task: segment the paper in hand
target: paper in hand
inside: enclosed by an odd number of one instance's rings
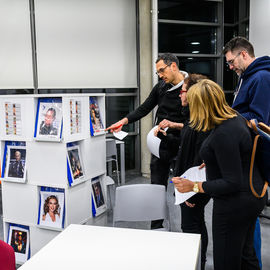
[[[122,131],[118,131],[120,132],[113,132],[113,134],[117,139],[121,140],[125,138],[128,134],[129,133]]]
[[[185,178],[190,180],[194,182],[202,182],[206,181],[206,176],[205,167],[201,169],[199,169],[199,166],[197,166],[189,169],[179,177],[184,178]],[[194,192],[180,193],[175,187],[175,206],[184,202],[197,193]]]

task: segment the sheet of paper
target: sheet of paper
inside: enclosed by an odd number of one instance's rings
[[[206,181],[206,176],[205,167],[201,169],[199,169],[199,166],[197,166],[189,169],[179,177],[184,178],[185,178],[195,182],[202,182]],[[193,192],[182,193],[178,192],[178,191],[175,187],[175,205],[181,204],[197,193]]]
[[[157,157],[160,158],[159,151],[161,140],[162,139],[160,139],[154,135],[154,132],[157,127],[158,129],[158,126],[154,126],[149,132],[147,136],[147,146],[150,152]],[[167,131],[168,128],[163,129],[166,131]]]
[[[118,131],[120,132],[113,132],[113,134],[117,139],[121,140],[125,138],[128,134],[129,133],[122,131]]]
[[[154,136],[154,130],[159,126],[156,126],[152,128],[149,132],[147,136],[147,146],[150,152],[157,157],[160,158],[159,153],[159,148],[161,141],[158,137]]]

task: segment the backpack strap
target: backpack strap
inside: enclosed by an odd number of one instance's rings
[[[257,146],[258,138],[259,140],[260,135],[256,135],[254,139],[253,147],[252,151],[250,167],[249,179],[250,187],[252,192],[255,197],[260,198],[264,197],[265,194],[267,190],[268,184],[268,183],[266,180],[261,194],[260,196],[255,190],[253,186],[253,171],[255,158]],[[250,122],[253,128],[254,128],[253,125],[255,125],[256,126],[255,122],[252,122],[252,119]],[[257,127],[256,128],[257,130]]]

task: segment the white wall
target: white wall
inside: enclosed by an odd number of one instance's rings
[[[37,55],[38,88],[133,88],[137,87],[136,17],[136,0],[34,0],[35,8]],[[33,76],[30,19],[29,0],[0,0],[0,89],[33,88]]]
[[[0,89],[10,89],[15,88],[19,89],[24,88],[33,88],[32,52],[31,47],[30,22],[29,7],[29,0],[0,0]]]
[[[269,33],[270,21],[270,1],[268,0],[250,0],[250,30],[249,39],[252,44],[253,44],[255,51],[256,58],[265,55],[270,55],[270,37]]]
[[[35,0],[38,66],[38,79],[40,88],[108,88],[137,87],[136,54],[136,17],[135,0]]]

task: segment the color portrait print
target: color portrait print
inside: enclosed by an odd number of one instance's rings
[[[96,97],[90,97],[90,106],[89,111],[90,109],[90,114],[91,122],[94,134],[93,134],[94,136],[100,133],[103,134],[104,130],[104,128],[99,106],[98,101]]]
[[[7,163],[6,172],[5,176],[6,180],[16,182],[25,182],[26,176],[26,147],[24,146],[20,146],[8,145],[7,148]]]
[[[10,244],[14,250],[17,263],[18,262],[24,262],[27,260],[29,251],[29,230],[16,226],[11,225],[9,229],[8,242],[9,246]]]
[[[107,207],[104,194],[102,182],[102,178],[101,177],[97,177],[92,179],[92,192],[95,206],[96,214],[97,215],[98,215],[104,212],[107,208]]]
[[[46,227],[62,228],[63,221],[64,215],[64,193],[62,192],[58,192],[40,191],[40,199],[39,220],[39,225],[48,226]]]
[[[83,171],[83,167],[82,163],[81,154],[80,150],[79,145],[75,145],[67,148],[68,158],[68,160],[71,172],[72,178],[72,185],[76,183],[81,182],[80,180],[82,179],[84,175]]]

